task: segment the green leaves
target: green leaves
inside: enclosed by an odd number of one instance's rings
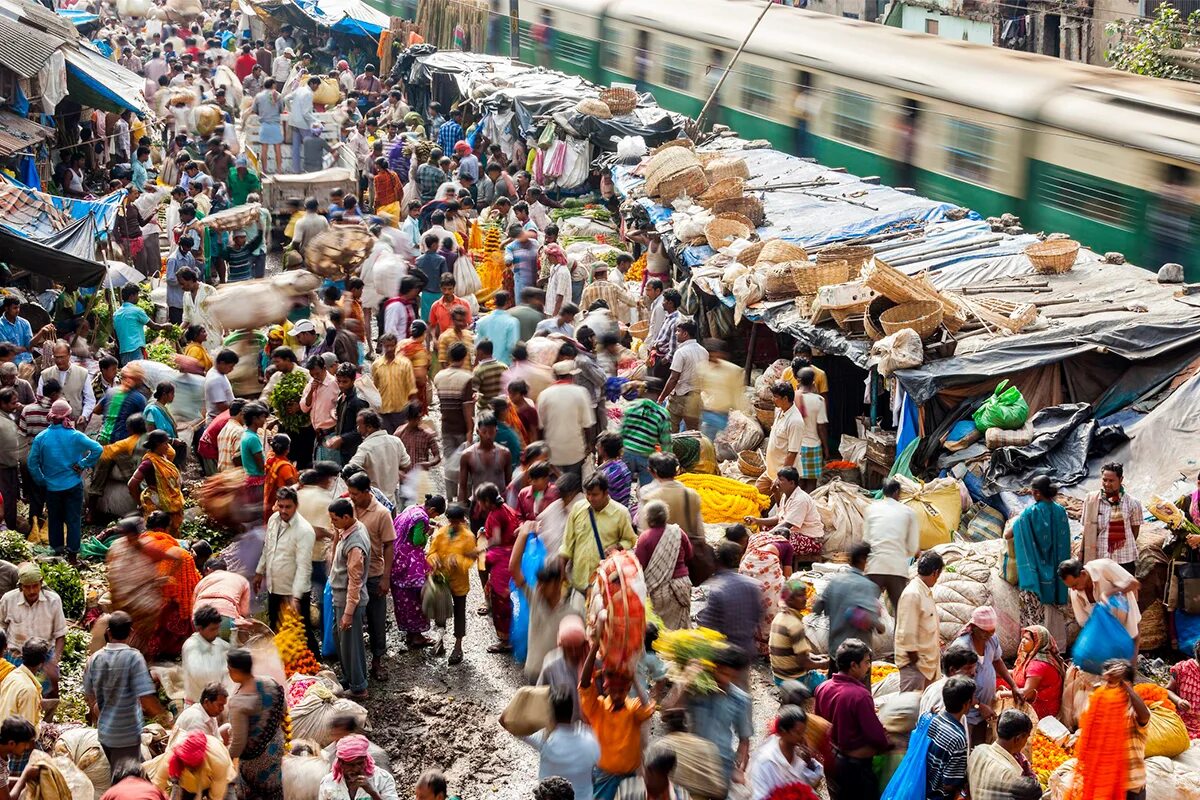
[[[1153,18],[1147,19],[1135,18],[1119,20],[1106,26],[1105,32],[1111,41],[1106,57],[1116,69],[1146,76],[1180,80],[1192,80],[1193,72],[1173,60],[1169,51],[1179,50],[1200,44],[1200,11],[1194,11],[1185,18],[1175,6],[1164,3],[1158,7]]]

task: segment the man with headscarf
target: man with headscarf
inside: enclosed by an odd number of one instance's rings
[[[236,778],[236,773],[228,750],[220,739],[207,734],[202,730],[194,730],[185,737],[176,740],[154,764],[149,776],[155,785],[164,792],[168,791],[171,784],[177,785],[185,796],[219,798],[225,797],[228,787]]]
[[[393,775],[377,766],[369,751],[370,743],[362,734],[351,734],[337,741],[336,752],[331,771],[321,782],[318,795],[323,800],[350,800],[358,797],[360,789],[374,800],[400,800]]]
[[[84,491],[81,474],[96,464],[102,451],[102,446],[81,432],[74,430],[71,420],[71,405],[60,398],[52,404],[48,415],[49,427],[37,435],[32,442],[28,459],[28,468],[33,480],[46,489],[48,512],[48,534],[50,546],[60,555],[64,550],[64,526],[66,529],[66,552],[70,561],[74,561],[80,548]]]

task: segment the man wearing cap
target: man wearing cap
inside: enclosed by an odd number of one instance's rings
[[[313,104],[313,96],[320,83],[320,78],[314,76],[309,78],[306,83],[295,90],[287,99],[289,107],[288,126],[291,130],[292,156],[292,169],[294,173],[301,173],[302,155],[308,156],[304,143],[312,136],[320,136],[320,129],[314,133],[314,128],[320,124],[315,114]]]
[[[244,156],[238,156],[234,162],[234,169],[228,176],[226,181],[231,205],[236,206],[245,204],[249,194],[261,191],[261,182],[258,175],[250,169],[248,159]]]
[[[232,234],[232,242],[223,246],[217,245],[215,257],[223,260],[226,266],[227,280],[228,284],[252,279],[255,259],[255,252],[261,243],[264,235],[262,231],[257,232],[254,239],[248,241],[247,230],[239,229]]]
[[[544,389],[538,397],[537,406],[538,415],[543,427],[543,438],[550,449],[550,463],[563,472],[572,472],[581,477],[583,462],[586,456],[586,434],[596,421],[594,407],[587,390],[575,383],[574,376],[578,371],[572,357],[554,364],[555,383]]]
[[[620,312],[621,308],[632,309],[637,307],[637,301],[633,298],[622,287],[608,280],[609,267],[606,262],[598,260],[592,264],[593,282],[583,289],[579,305],[582,309],[587,310],[598,300],[604,300],[615,320],[624,317]]]
[[[306,359],[310,351],[319,340],[319,336],[314,323],[309,319],[301,319],[294,324],[288,333],[289,339],[295,343],[290,345],[296,354],[298,362]]]
[[[54,591],[43,586],[43,576],[36,563],[26,562],[19,565],[17,575],[18,587],[6,592],[0,599],[0,625],[6,635],[9,656],[19,656],[24,643],[35,638],[43,639],[53,644],[52,656],[46,664],[48,673],[53,671],[56,677],[57,669],[51,670],[51,665],[57,666],[62,656],[67,626],[60,596]]]

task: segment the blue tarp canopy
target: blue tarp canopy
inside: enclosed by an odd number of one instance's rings
[[[83,47],[78,49],[67,48],[63,51],[67,61],[68,88],[72,97],[83,105],[113,111],[130,110],[143,119],[151,114],[144,97],[144,79],[91,49]]]
[[[69,21],[78,28],[99,20],[99,15],[80,10],[70,9],[58,9],[57,13]]]
[[[390,20],[388,16],[358,0],[292,0],[293,4],[306,16],[321,26],[329,28],[335,32],[352,36],[365,36],[377,39],[390,27]]]

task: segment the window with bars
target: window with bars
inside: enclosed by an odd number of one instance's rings
[[[693,55],[690,49],[680,45],[668,43],[664,48],[663,63],[663,80],[667,87],[684,91],[689,89]]]
[[[620,32],[610,27],[605,29],[605,40],[602,45],[604,66],[609,70],[620,72],[627,58],[632,58],[631,53],[627,56]]]
[[[741,105],[746,111],[761,113],[769,111],[772,107],[774,102],[774,91],[775,75],[770,69],[756,65],[747,65],[741,69]]]
[[[1134,229],[1134,204],[1128,193],[1110,182],[1064,168],[1050,166],[1037,186],[1037,195],[1040,201],[1048,206],[1077,215],[1130,230]]]
[[[843,141],[864,146],[870,146],[872,138],[872,100],[865,95],[840,88],[835,95],[835,105],[833,115],[833,135]]]
[[[986,182],[992,174],[995,164],[993,156],[994,137],[991,129],[985,126],[959,120],[949,120],[948,143],[945,148],[947,155],[947,169],[950,174],[976,182]]]

